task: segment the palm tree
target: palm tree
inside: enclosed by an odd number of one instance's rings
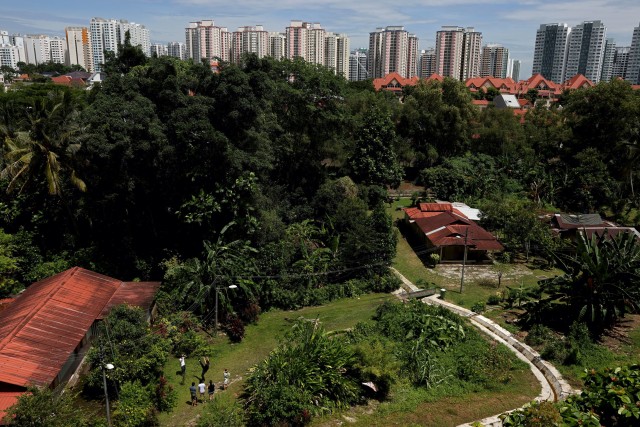
[[[542,303],[548,305],[552,303],[567,307],[572,320],[584,321],[592,332],[598,335],[613,325],[628,312],[640,312],[640,243],[635,233],[621,233],[610,238],[606,232],[601,236],[594,235],[589,239],[579,232],[576,247],[576,253],[572,255],[560,254],[555,255],[557,262],[565,274],[541,283],[542,289],[548,296]]]
[[[18,188],[20,193],[31,181],[44,179],[47,184],[48,194],[62,196],[62,179],[67,175],[72,184],[81,191],[86,191],[86,185],[83,180],[78,177],[73,166],[75,156],[81,145],[76,141],[81,128],[77,126],[77,112],[73,107],[71,96],[69,92],[65,92],[61,95],[53,92],[48,99],[36,101],[27,113],[30,126],[30,131],[17,131],[14,135],[4,132],[5,153],[6,161],[4,168],[0,172],[0,178],[10,180],[7,189],[8,194]]]

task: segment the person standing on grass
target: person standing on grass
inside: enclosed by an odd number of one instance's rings
[[[204,381],[205,375],[208,370],[209,370],[210,364],[209,358],[206,356],[198,360],[200,364],[202,369],[201,373],[201,377],[202,381]]]
[[[182,379],[181,385],[182,384],[184,384],[186,373],[186,355],[183,354],[182,357],[179,358],[181,371]]]
[[[230,378],[230,374],[227,368],[224,369],[223,378],[223,389],[226,390],[229,384]]]
[[[197,390],[195,384],[195,382],[192,382],[192,384],[190,388],[189,388],[191,396],[191,405],[193,406],[197,406]]]
[[[215,385],[211,379],[210,382],[208,386],[208,391],[209,401],[213,400],[215,389]]]
[[[200,397],[203,403],[205,402],[205,397],[206,385],[204,381],[204,379],[202,379],[198,385]]]

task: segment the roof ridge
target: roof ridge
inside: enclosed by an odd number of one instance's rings
[[[28,314],[19,322],[18,321],[10,333],[1,340],[0,341],[0,352],[15,336],[40,310],[46,303],[52,299],[54,295],[62,289],[62,286],[59,286],[48,293],[46,297],[42,298],[38,303],[32,306]],[[63,284],[67,282],[69,278],[73,276],[81,267],[73,267],[70,269],[62,272],[50,277],[41,280],[30,286],[33,286],[46,280],[50,280],[59,275],[63,276],[65,278],[60,282]]]

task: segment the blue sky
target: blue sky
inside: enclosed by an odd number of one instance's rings
[[[419,37],[420,50],[433,47],[436,32],[442,25],[471,26],[483,33],[483,43],[501,43],[510,49],[511,57],[522,60],[521,79],[530,75],[535,33],[541,23],[565,22],[572,26],[586,20],[601,20],[608,28],[607,37],[615,39],[618,46],[629,45],[634,27],[640,25],[640,0],[568,0],[548,1],[462,0],[404,0],[400,1],[378,0],[359,1],[351,0],[132,0],[110,0],[96,2],[23,0],[11,2],[4,6],[0,15],[0,29],[15,33],[63,35],[64,26],[87,25],[92,17],[124,19],[145,25],[149,28],[152,42],[184,41],[184,28],[188,22],[205,19],[213,19],[217,25],[228,27],[231,32],[239,26],[261,24],[269,31],[283,31],[292,19],[317,22],[329,31],[349,34],[352,48],[368,46],[368,33],[378,27],[401,25]]]

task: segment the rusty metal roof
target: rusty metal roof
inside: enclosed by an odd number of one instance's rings
[[[121,284],[103,310],[99,318],[103,318],[107,316],[112,307],[122,304],[128,304],[143,308],[145,311],[149,310],[153,302],[153,300],[162,282],[127,282]]]
[[[12,406],[16,404],[20,396],[26,392],[24,391],[11,391],[9,392],[0,392],[0,425],[3,425],[3,421],[2,421],[5,416],[8,409]]]
[[[96,319],[100,318],[105,308],[124,283],[115,279],[77,267],[32,284],[6,309],[0,313],[0,382],[23,386],[30,384],[48,386],[53,382],[61,369]],[[129,292],[125,292],[121,299],[124,303]]]

